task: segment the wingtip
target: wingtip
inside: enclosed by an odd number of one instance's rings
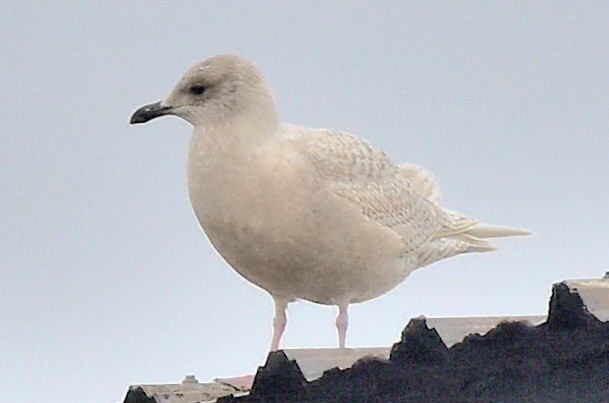
[[[529,236],[533,235],[531,231],[522,229],[499,226],[496,226],[484,224],[476,224],[466,232],[467,234],[481,238],[498,238],[502,237],[525,236]]]

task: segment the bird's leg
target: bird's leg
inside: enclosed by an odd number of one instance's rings
[[[277,297],[273,296],[274,303],[275,307],[275,316],[273,320],[273,333],[271,342],[270,351],[273,352],[278,350],[281,338],[286,326],[287,322],[286,310],[289,300],[285,298]]]
[[[338,305],[339,309],[339,313],[336,319],[335,324],[337,329],[339,341],[339,348],[345,348],[346,340],[346,335],[349,323],[348,318],[348,303],[341,303]]]
[[[285,329],[287,321],[286,310],[289,299],[273,296],[272,295],[275,307],[275,316],[273,322],[273,332],[270,349],[270,352],[278,351],[281,337]],[[232,386],[243,391],[248,391],[252,388],[255,377],[253,374],[229,378],[217,378],[215,381]]]

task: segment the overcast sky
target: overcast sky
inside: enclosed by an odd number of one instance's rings
[[[410,318],[422,314],[433,317],[545,314],[551,284],[566,278],[599,278],[609,266],[609,2],[491,2],[394,2],[372,7],[370,2],[239,2],[117,2],[13,2],[2,5],[0,15],[0,374],[1,400],[9,402],[121,402],[130,384],[176,382],[192,372],[201,380],[253,372],[266,356],[274,308],[268,295],[239,277],[214,251],[200,229],[188,202],[185,169],[190,126],[177,118],[165,118],[137,127],[128,126],[129,115],[139,106],[162,99],[192,64],[218,53],[237,53],[252,59],[264,71],[274,89],[281,119],[295,124],[340,129],[368,139],[397,161],[422,164],[437,175],[443,193],[442,205],[487,222],[531,229],[535,237],[504,240],[496,253],[455,257],[413,273],[403,284],[382,298],[350,308],[349,346],[389,346]],[[300,302],[290,306],[284,347],[334,347],[337,343],[334,326],[335,308]]]

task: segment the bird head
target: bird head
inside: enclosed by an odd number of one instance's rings
[[[241,57],[232,55],[219,55],[205,60],[189,69],[183,76],[168,96],[161,101],[143,106],[134,112],[130,120],[131,124],[144,123],[161,116],[174,115],[184,119],[194,126],[201,126],[217,124],[248,113],[276,120],[274,101],[265,79],[259,70],[249,61]]]

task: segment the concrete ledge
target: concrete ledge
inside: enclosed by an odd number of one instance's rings
[[[374,357],[388,359],[391,347],[378,347],[376,348],[316,349],[285,349],[284,351],[288,359],[295,360],[307,381],[312,381],[322,376],[324,371],[334,368],[345,369],[350,367],[357,361],[365,357]]]
[[[183,382],[179,384],[145,385],[135,385],[130,387],[125,398],[124,403],[200,403],[215,402],[218,398],[231,395],[236,396],[240,396],[247,393],[233,387],[215,382],[209,383],[200,383],[192,376],[187,376]]]

